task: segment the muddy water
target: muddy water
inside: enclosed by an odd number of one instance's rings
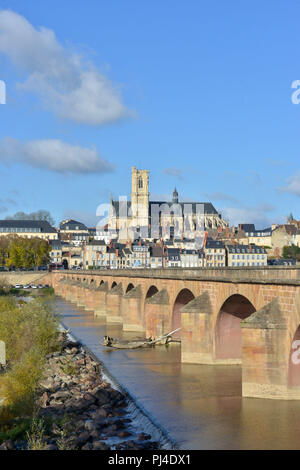
[[[167,348],[162,346],[151,349],[131,350],[107,350],[98,343],[106,333],[111,337],[136,338],[135,334],[126,334],[117,326],[106,326],[90,312],[85,312],[57,297],[55,303],[57,311],[61,313],[64,325],[71,329],[72,333],[91,349],[94,353],[105,365],[112,375],[127,389],[158,423],[162,425],[182,449],[300,449],[300,402],[241,398],[241,368],[237,366],[205,366],[184,364],[180,364],[180,344],[172,344]]]

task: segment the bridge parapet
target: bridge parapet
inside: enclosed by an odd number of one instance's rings
[[[119,277],[165,279],[180,280],[190,280],[227,282],[250,283],[270,283],[281,284],[300,285],[300,266],[270,266],[266,267],[240,267],[184,269],[180,268],[152,269],[133,269],[111,270],[96,270],[80,271],[76,272],[76,278],[97,277],[103,278],[108,277]],[[70,270],[53,271],[61,276],[75,276],[74,271]]]

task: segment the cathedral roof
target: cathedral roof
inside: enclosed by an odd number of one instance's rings
[[[186,205],[192,205],[192,212],[196,214],[197,205],[203,205],[204,213],[205,214],[214,215],[218,215],[218,213],[212,203],[208,202],[178,202],[178,203],[181,207],[183,212],[185,204]],[[174,203],[170,201],[150,201],[149,203],[149,207],[151,210],[151,205],[160,204],[158,205],[167,204],[171,207]]]
[[[196,213],[197,205],[203,204],[204,214],[209,215],[218,215],[218,213],[212,203],[208,202],[180,202],[178,203],[181,207],[183,213],[185,203],[187,205],[192,205],[192,211],[194,214]],[[119,201],[112,201],[112,203],[116,213],[117,218],[118,217],[120,212],[120,206],[122,207],[123,204],[127,204],[127,214],[130,215],[131,205],[131,201],[125,201],[120,203]],[[158,205],[167,204],[170,208],[174,202],[170,201],[149,201],[149,213],[151,216],[151,206]],[[124,206],[123,205],[122,211],[124,210]]]

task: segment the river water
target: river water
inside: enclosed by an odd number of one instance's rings
[[[57,312],[61,313],[64,325],[101,360],[109,371],[147,411],[167,432],[177,444],[179,448],[191,450],[196,449],[300,449],[300,401],[265,400],[241,397],[241,366],[207,366],[180,363],[180,345],[175,343],[166,346],[158,346],[154,348],[135,350],[109,350],[99,344],[105,334],[116,338],[131,339],[138,337],[133,333],[123,333],[119,326],[105,325],[90,312],[84,311],[58,297],[54,302]]]

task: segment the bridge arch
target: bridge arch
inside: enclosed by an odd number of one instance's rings
[[[158,289],[155,285],[151,285],[148,289],[146,294],[144,302],[149,298],[156,294],[159,290]]]
[[[172,331],[176,329],[181,327],[181,308],[195,298],[195,297],[191,290],[184,288],[178,293],[173,306],[171,324],[171,329]],[[180,337],[181,337],[181,331],[179,331],[173,336]]]
[[[129,283],[126,289],[125,293],[127,293],[133,289],[134,287],[135,286],[131,283]]]
[[[228,359],[241,360],[242,356],[242,332],[240,322],[248,317],[257,310],[255,308],[248,298],[240,294],[233,294],[226,299],[226,300],[222,305],[218,313],[215,328],[215,353],[216,359],[220,359],[224,360]]]

